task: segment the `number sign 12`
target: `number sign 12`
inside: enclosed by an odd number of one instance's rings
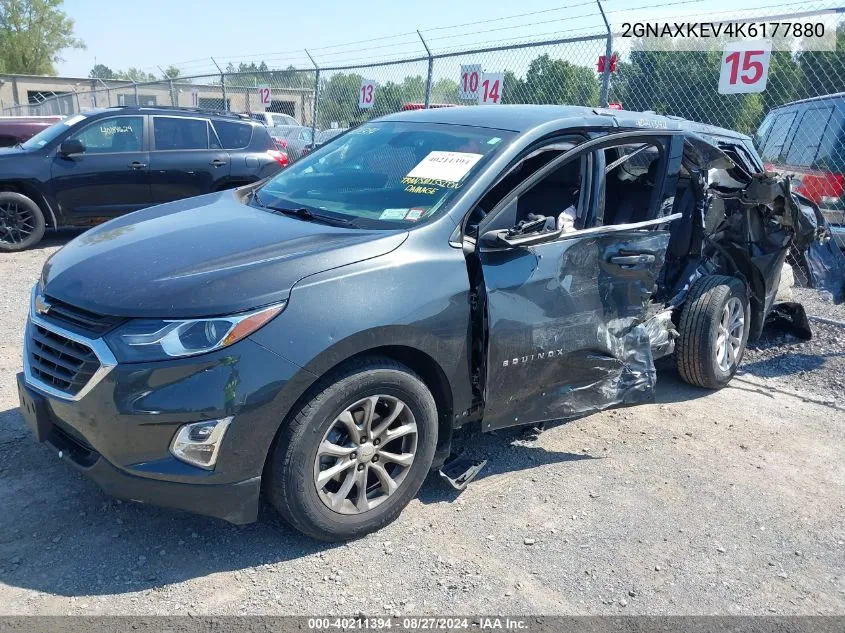
[[[362,77],[359,93],[359,108],[372,108],[374,104],[374,100],[376,84],[373,80],[363,79]]]
[[[758,40],[734,42],[726,45],[722,58],[718,88],[719,94],[754,93],[762,92],[766,89],[772,46],[771,41]]]
[[[481,78],[480,84],[478,90],[478,103],[482,105],[487,104],[498,104],[502,103],[502,99],[504,84],[504,75],[501,73],[484,73]]]
[[[262,105],[267,106],[271,104],[272,97],[272,93],[270,85],[264,84],[258,86],[259,100]]]

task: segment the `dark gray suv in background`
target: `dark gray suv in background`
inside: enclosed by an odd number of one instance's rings
[[[297,529],[322,540],[352,539],[384,526],[414,497],[428,473],[448,460],[458,428],[472,432],[578,417],[598,410],[649,401],[656,386],[655,358],[674,354],[680,376],[692,385],[720,389],[735,375],[748,339],[757,337],[773,305],[782,263],[791,245],[812,260],[813,280],[843,300],[843,278],[824,278],[842,262],[814,203],[790,192],[790,180],[764,173],[747,136],[650,114],[561,106],[495,106],[424,110],[396,114],[359,126],[264,183],[160,205],[111,221],[76,238],[47,261],[32,294],[19,387],[21,411],[39,440],[115,496],[181,508],[241,523],[256,520],[261,493]]]

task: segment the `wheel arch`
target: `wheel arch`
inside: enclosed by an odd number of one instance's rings
[[[448,456],[451,449],[451,445],[454,417],[454,395],[448,377],[439,363],[427,352],[406,344],[386,344],[360,350],[311,375],[315,378],[303,387],[293,403],[284,414],[270,444],[267,448],[264,466],[265,470],[272,449],[281,431],[305,404],[324,387],[321,381],[323,377],[346,366],[370,358],[387,358],[403,364],[416,373],[433,395],[437,408],[438,438],[433,466],[438,467]]]
[[[58,226],[57,220],[52,208],[46,199],[36,186],[25,181],[19,180],[9,180],[5,181],[0,181],[0,192],[12,192],[19,193],[28,197],[37,205],[44,215],[46,226],[57,230]]]
[[[766,282],[762,273],[745,251],[726,245],[725,250],[731,257],[730,265],[734,269],[722,271],[726,275],[739,279],[746,284],[751,321],[749,331],[749,340],[756,340],[762,332],[765,315],[767,291]]]

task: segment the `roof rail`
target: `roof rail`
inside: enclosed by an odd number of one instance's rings
[[[156,105],[123,105],[121,106],[112,106],[112,109],[149,110],[167,110],[190,113],[194,113],[233,118],[250,120],[250,115],[246,114],[220,110],[180,106]]]

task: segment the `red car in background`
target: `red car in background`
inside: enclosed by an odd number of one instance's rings
[[[65,118],[61,116],[0,116],[0,147],[8,147],[24,142],[39,132]]]

